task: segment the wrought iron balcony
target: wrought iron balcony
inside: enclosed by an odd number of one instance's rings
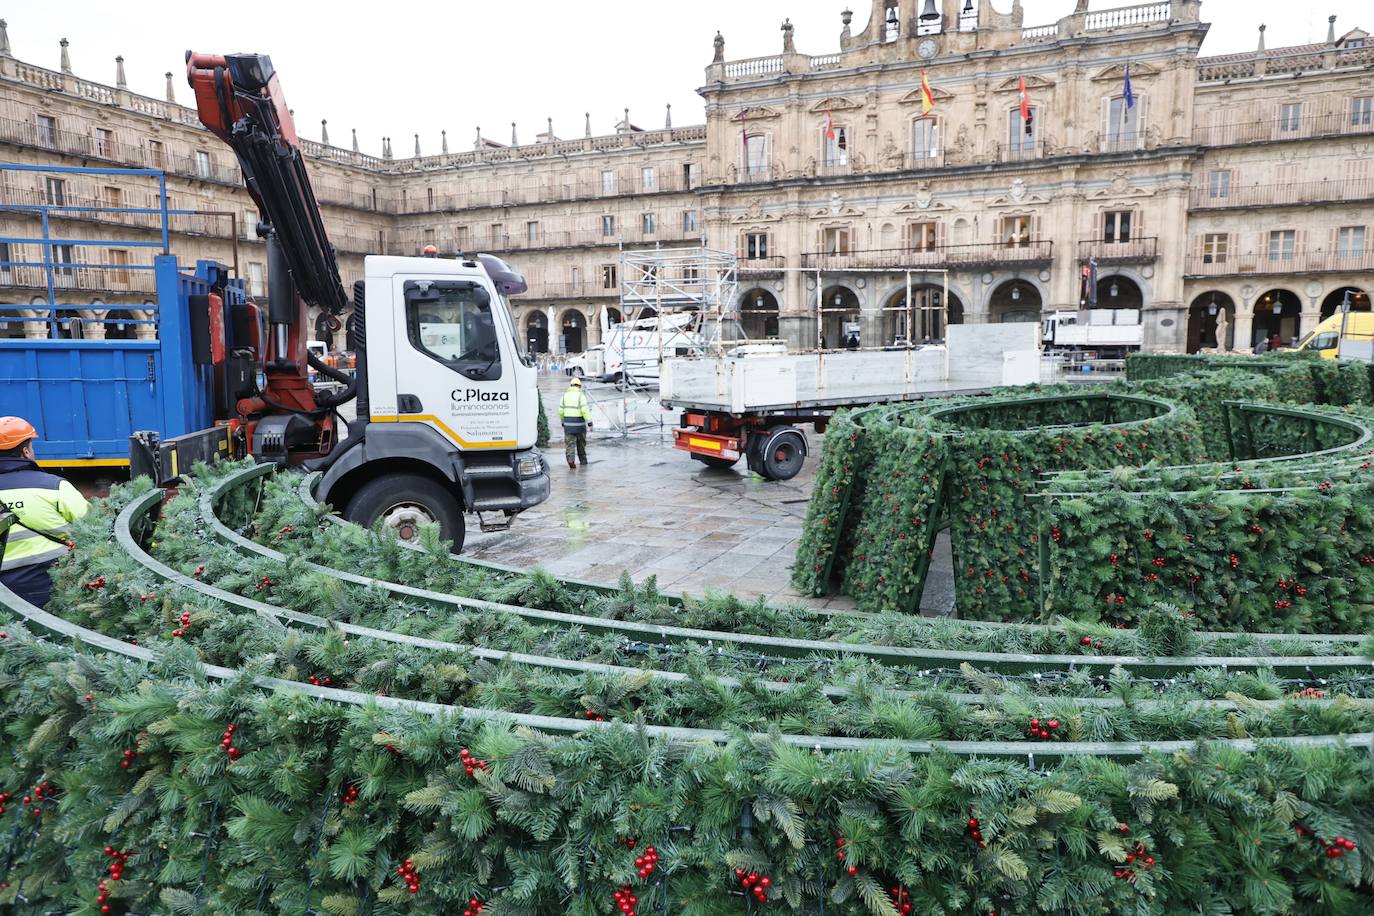
[[[1324,179],[1316,181],[1253,185],[1242,187],[1229,185],[1224,189],[1214,189],[1209,185],[1190,188],[1189,207],[1193,210],[1245,209],[1264,206],[1301,205],[1324,202],[1366,201],[1374,200],[1374,178],[1355,179]]]
[[[1193,277],[1233,276],[1254,274],[1263,275],[1291,275],[1322,272],[1365,272],[1374,270],[1374,246],[1362,249],[1344,250],[1297,250],[1290,252],[1194,255],[1186,259],[1184,276]]]
[[[802,254],[802,268],[833,270],[858,269],[921,269],[1000,267],[1012,265],[1020,267],[1047,266],[1053,262],[1053,243],[1048,240],[1030,240],[1017,243],[983,243],[892,249],[851,249],[845,252],[811,252]]]
[[[1139,237],[1123,241],[1107,241],[1099,239],[1081,240],[1078,244],[1078,255],[1080,262],[1085,262],[1090,258],[1095,258],[1100,265],[1116,264],[1149,263],[1155,261],[1158,256],[1158,237]]]

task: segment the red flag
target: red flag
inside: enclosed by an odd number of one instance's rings
[[[1027,90],[1026,88],[1024,76],[1019,76],[1020,111],[1028,135],[1033,131],[1032,121],[1032,114]]]
[[[836,135],[833,124],[832,111],[827,108],[827,121],[825,134],[828,139],[833,140],[835,139]]]
[[[926,116],[937,106],[929,83],[924,69],[921,76],[921,99],[922,115]]]

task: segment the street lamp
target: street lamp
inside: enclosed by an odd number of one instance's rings
[[[1021,296],[1019,286],[1014,285],[1011,291],[1010,296],[1013,301],[1019,300]]]

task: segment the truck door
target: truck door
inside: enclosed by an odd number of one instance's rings
[[[502,335],[493,310],[493,294],[476,280],[431,280],[398,278],[401,307],[395,312],[398,325],[395,333],[397,420],[427,423],[453,442],[459,450],[514,449],[517,443],[516,381],[512,354],[501,346]]]

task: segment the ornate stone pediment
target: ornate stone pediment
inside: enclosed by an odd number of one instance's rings
[[[834,220],[839,219],[864,217],[864,211],[853,207],[841,207],[837,209],[829,207],[811,209],[809,215],[810,219]]]
[[[928,191],[919,191],[914,199],[903,204],[893,211],[897,214],[926,214],[942,212],[952,212],[953,208],[942,201],[934,199]]]
[[[761,120],[775,119],[781,116],[780,112],[771,108],[760,106],[753,106],[744,108],[730,119],[736,122],[749,122]]]
[[[862,103],[843,97],[828,97],[814,103],[809,110],[813,113],[823,113],[827,111],[837,112],[853,110],[863,108]]]
[[[1118,171],[1114,174],[1111,183],[1108,187],[1095,190],[1087,195],[1086,199],[1092,201],[1099,201],[1107,199],[1122,200],[1154,196],[1154,192],[1138,187],[1132,186],[1125,172]]]
[[[902,95],[898,100],[898,104],[903,105],[917,105],[921,103],[922,96],[920,88],[918,87]],[[932,84],[931,89],[932,95],[937,103],[946,102],[955,98],[953,94]]]
[[[1091,77],[1092,81],[1104,81],[1123,82],[1126,69],[1125,64],[1114,64],[1101,70]],[[1152,77],[1160,72],[1158,68],[1146,62],[1133,62],[1131,64],[1131,76],[1133,81],[1137,79]]]
[[[1032,93],[1038,90],[1045,90],[1055,87],[1055,82],[1037,75],[1031,75],[1024,78],[1027,91]],[[1018,77],[1012,77],[997,85],[993,91],[997,93],[1011,93],[1019,91],[1020,85]]]

